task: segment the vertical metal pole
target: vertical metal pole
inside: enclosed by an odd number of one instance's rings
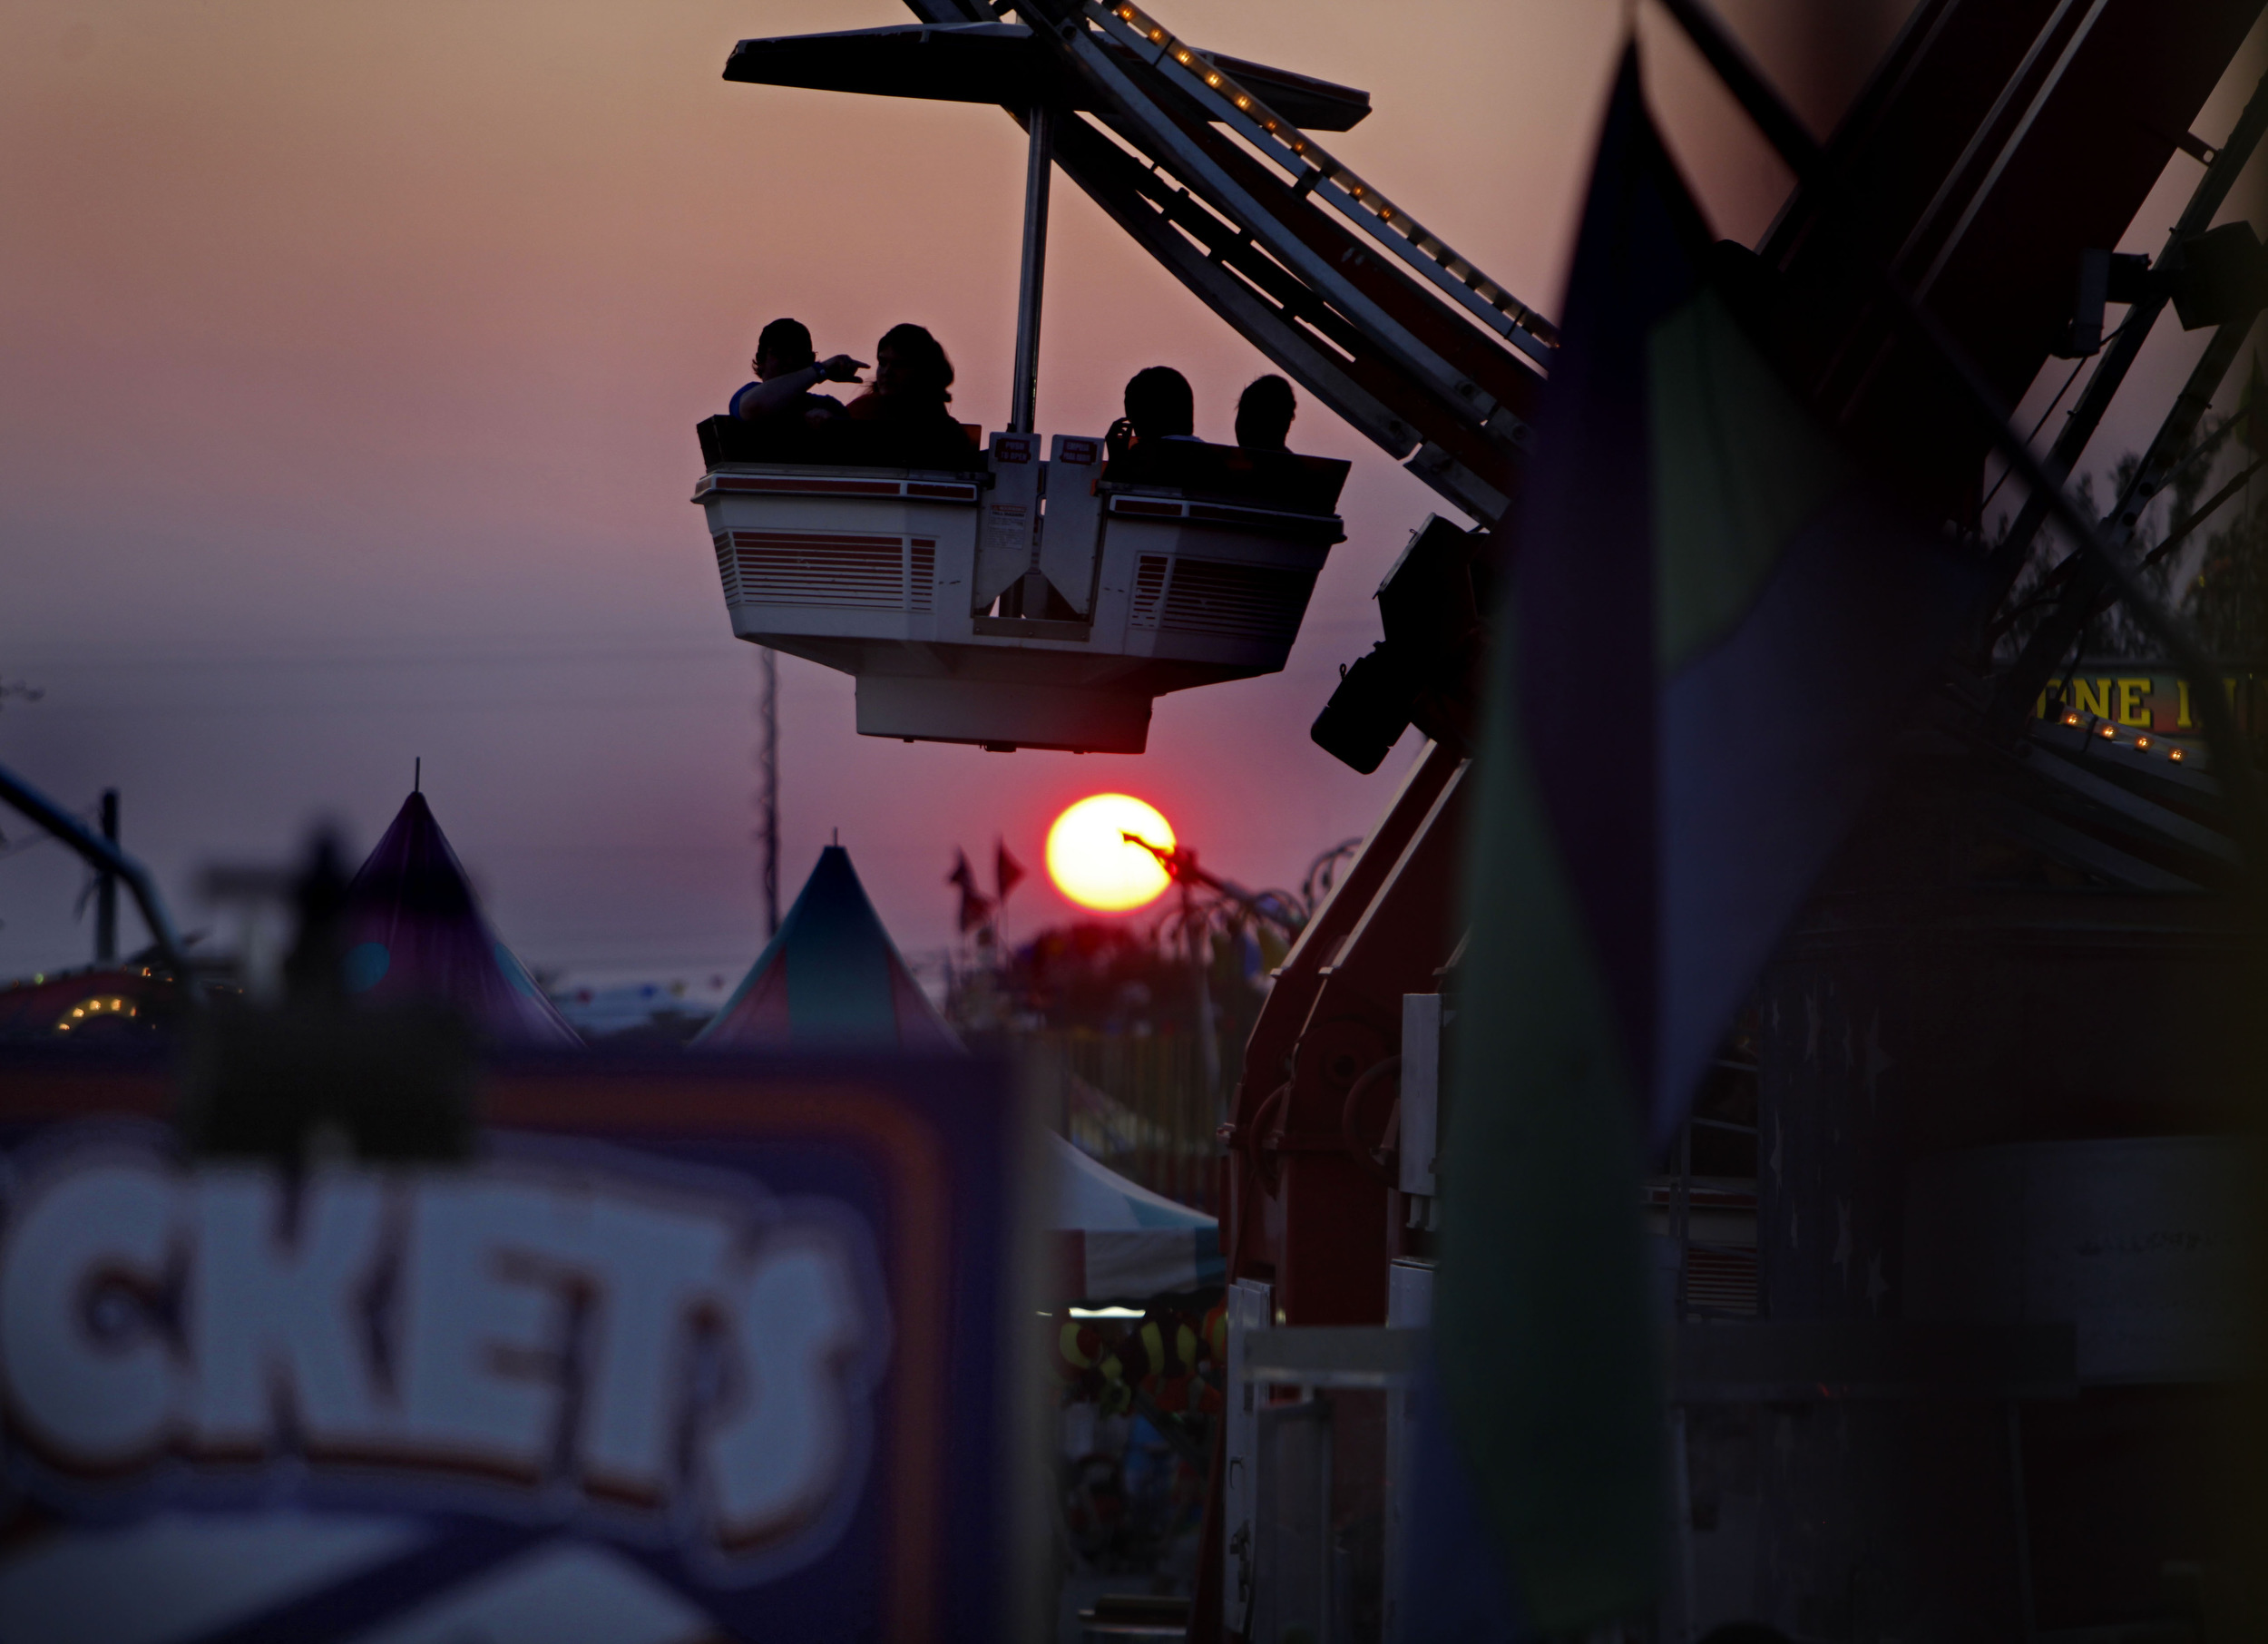
[[[1177,1146],[1192,1134],[1208,1135],[1221,1121],[1205,1118],[1217,1112],[1223,1072],[1217,1011],[1210,991],[1210,920],[1198,915],[1190,885],[1183,881],[1184,925],[1196,992],[1197,1021],[1196,1091],[1186,1095],[1181,1113],[1177,1116]]]
[[[761,885],[764,899],[767,940],[777,934],[779,925],[778,866],[777,654],[769,648],[758,648],[761,684],[758,709],[760,737],[757,760],[761,782],[758,798],[759,826],[756,837],[761,847]]]
[[[1679,1171],[1673,1195],[1672,1217],[1677,1262],[1673,1306],[1673,1322],[1681,1326],[1686,1322],[1689,1306],[1691,1238],[1690,1226],[1692,1182],[1691,1144],[1693,1126],[1689,1120],[1681,1127],[1679,1134]]]
[[[0,800],[59,839],[96,872],[107,872],[124,881],[161,958],[184,984],[184,997],[193,1007],[201,1008],[205,1000],[194,986],[187,954],[152,879],[144,867],[89,831],[79,818],[66,812],[41,792],[0,766]]]
[[[1676,1537],[1679,1561],[1678,1607],[1675,1637],[1687,1644],[1698,1637],[1696,1591],[1696,1550],[1694,1540],[1690,1441],[1687,1409],[1680,1404],[1672,1410],[1672,1451]]]
[[[2037,1637],[2036,1606],[2032,1578],[2020,1403],[2012,1399],[2006,1402],[2006,1431],[2010,1469],[2012,1514],[2015,1535],[2016,1573],[2019,1589],[2021,1639],[2028,1644]]]
[[[1009,432],[1029,434],[1035,429],[1036,382],[1052,150],[1053,108],[1037,103],[1027,113],[1029,141],[1014,370]]]
[[[117,876],[104,871],[98,877],[95,956],[97,964],[108,965],[116,960],[117,911]],[[102,792],[99,829],[103,839],[115,847],[119,838],[119,791],[112,788]]]

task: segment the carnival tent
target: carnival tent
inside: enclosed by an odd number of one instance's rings
[[[958,1053],[965,1048],[915,982],[871,904],[845,848],[827,846],[776,935],[727,1003],[692,1043],[699,1049],[724,1050],[784,1046]],[[1224,1268],[1214,1218],[1142,1188],[1050,1131],[1043,1179],[1057,1298],[1106,1300],[1141,1298],[1218,1284]]]
[[[350,996],[369,1003],[438,1003],[460,1011],[478,1032],[497,1043],[536,1047],[580,1046],[581,1039],[542,992],[526,968],[490,928],[455,853],[421,794],[413,791],[348,887],[346,910],[346,984]]]
[[[827,846],[776,935],[717,1015],[691,1042],[698,1048],[723,1050],[771,1046],[890,1049],[918,1052],[960,1052],[963,1046],[916,983],[872,906],[845,847]]]
[[[1221,1284],[1225,1270],[1216,1219],[1121,1177],[1051,1131],[1048,1135],[1049,1174],[1054,1196],[1051,1224],[1055,1248],[1055,1285],[1060,1299],[1097,1301],[1138,1300]]]

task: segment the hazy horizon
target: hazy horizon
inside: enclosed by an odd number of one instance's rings
[[[46,692],[0,705],[0,759],[72,808],[121,788],[126,846],[151,865],[184,927],[226,926],[191,894],[205,863],[287,862],[319,818],[367,851],[409,790],[413,760],[501,935],[533,965],[576,982],[738,976],[763,941],[754,830],[756,656],[730,637],[691,485],[701,467],[692,429],[738,387],[764,320],[801,317],[823,349],[859,353],[901,319],[929,325],[959,367],[955,410],[994,429],[1005,419],[1023,139],[1000,110],[725,84],[724,57],[739,37],[909,22],[886,2],[319,9],[255,0],[68,5],[26,0],[0,25],[5,423],[0,674]],[[1370,592],[1413,526],[1448,505],[1303,396],[1295,447],[1353,459],[1346,525],[1283,674],[1160,699],[1145,757],[1007,754],[855,738],[848,678],[782,659],[783,901],[837,828],[888,926],[910,954],[952,944],[953,849],[987,865],[997,837],[1032,871],[1010,908],[1012,937],[1073,915],[1041,871],[1045,827],[1072,799],[1122,789],[1156,803],[1209,866],[1253,886],[1294,885],[1316,852],[1370,826],[1415,747],[1413,736],[1370,778],[1341,768],[1305,736],[1337,673],[1377,637]],[[1365,87],[1376,113],[1330,147],[1531,304],[1553,313],[1625,11],[1571,0],[1507,6],[1173,0],[1162,20],[1202,45]],[[1270,366],[1057,177],[1038,406],[1044,432],[1100,433],[1135,368],[1172,363],[1197,387],[1199,434],[1225,439],[1236,391]],[[1753,242],[1789,179],[1657,11],[1639,8],[1639,38],[1660,119],[1719,233]],[[1862,8],[1835,40],[1818,37],[1794,0],[1724,7],[1823,131],[1908,7]],[[0,977],[86,961],[93,939],[77,864],[54,846],[0,856]],[[2178,155],[2126,243],[2155,251],[2195,172]],[[2159,400],[2204,341],[2166,326],[2135,387]],[[2257,37],[2196,127],[2217,140],[2257,64]],[[2103,467],[2138,436],[2114,426],[2087,461]],[[0,812],[11,846],[35,830]]]

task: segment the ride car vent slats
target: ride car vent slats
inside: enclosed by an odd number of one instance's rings
[[[1282,642],[1295,635],[1315,577],[1311,572],[1182,558],[1177,562],[1158,625],[1162,631],[1218,635]]]
[[[913,539],[910,549],[908,596],[908,607],[913,611],[925,612],[932,610],[937,543],[932,539]]]
[[[907,539],[894,535],[851,533],[805,533],[736,531],[731,533],[742,601],[752,602],[858,609],[904,609],[907,602]]]

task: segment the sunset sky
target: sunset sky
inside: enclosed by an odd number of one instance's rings
[[[739,37],[909,22],[885,0],[347,5],[262,0],[13,0],[0,35],[0,674],[46,692],[0,706],[0,759],[74,809],[121,788],[128,846],[152,865],[184,926],[229,930],[192,893],[201,865],[284,861],[322,817],[367,850],[408,790],[413,760],[503,936],[533,965],[582,981],[733,977],[761,944],[753,828],[755,653],[730,637],[691,483],[701,466],[691,430],[740,383],[758,328],[782,314],[863,358],[891,323],[927,324],[957,362],[959,415],[997,428],[1006,415],[1022,163],[1021,133],[999,110],[725,84],[719,72]],[[856,739],[848,678],[783,661],[784,879],[790,893],[836,828],[887,923],[914,955],[951,941],[953,850],[1007,846],[1036,870],[1049,821],[1083,794],[1121,788],[1156,803],[1211,867],[1256,886],[1295,883],[1310,856],[1371,823],[1414,744],[1366,779],[1333,762],[1305,735],[1337,672],[1377,635],[1371,592],[1413,526],[1447,505],[1316,406],[1304,405],[1295,446],[1354,459],[1346,525],[1284,674],[1161,699],[1143,758],[982,751]],[[1599,0],[1162,0],[1161,20],[1198,44],[1366,87],[1377,113],[1329,146],[1525,299],[1555,313],[1594,127],[1628,13]],[[1236,390],[1268,365],[1058,179],[1039,401],[1043,431],[1100,434],[1133,370],[1164,361],[1195,383],[1200,435],[1226,439]],[[1659,114],[1719,233],[1753,242],[1789,181],[1657,12],[1638,7],[1638,30]],[[1794,26],[1800,0],[1724,7],[1823,132],[1904,13],[1897,1],[1853,15],[1833,39]],[[86,958],[78,866],[54,845],[0,858],[0,977]],[[2154,252],[2196,171],[2178,156],[2126,243]],[[2166,327],[2136,386],[2158,400],[2204,342]],[[1011,905],[1012,936],[1070,915],[1037,871]],[[2218,142],[2258,64],[2248,51],[2195,128]],[[10,847],[33,830],[0,814]]]

